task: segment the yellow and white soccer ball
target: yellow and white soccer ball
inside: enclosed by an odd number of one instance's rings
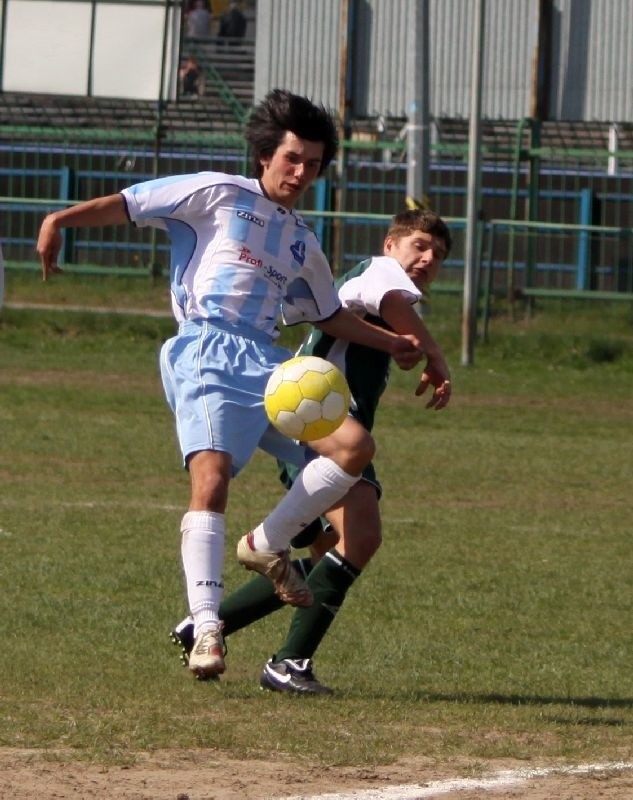
[[[266,412],[272,424],[282,433],[291,438],[307,442],[325,437],[337,429],[346,417],[350,403],[350,392],[345,376],[337,367],[328,361],[315,356],[299,356],[282,363],[274,370],[267,383],[264,399]]]

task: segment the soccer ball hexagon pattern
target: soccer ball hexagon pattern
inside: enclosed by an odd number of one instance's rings
[[[271,375],[266,386],[264,400],[266,412],[272,424],[282,433],[291,438],[307,442],[322,438],[336,430],[347,415],[350,403],[350,391],[345,377],[337,367],[328,361],[315,356],[299,356],[280,364]]]

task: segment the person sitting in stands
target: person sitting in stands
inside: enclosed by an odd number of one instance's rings
[[[201,96],[204,92],[204,78],[202,70],[196,58],[192,56],[188,56],[183,62],[179,70],[180,90],[182,95],[194,95]]]

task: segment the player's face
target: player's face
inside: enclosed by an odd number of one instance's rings
[[[385,254],[393,257],[400,263],[417,288],[421,290],[428,286],[434,281],[447,254],[445,245],[443,241],[429,233],[420,230],[396,240],[390,237],[386,237],[384,250]]]
[[[273,155],[260,160],[263,169],[261,177],[262,184],[270,199],[290,210],[319,174],[323,157],[324,147],[323,142],[314,142],[300,138],[290,131],[286,131],[283,139]]]

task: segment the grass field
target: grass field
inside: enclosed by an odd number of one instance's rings
[[[337,689],[337,696],[309,702],[258,691],[261,665],[282,641],[290,613],[286,609],[229,639],[228,672],[219,684],[198,684],[181,668],[166,633],[183,612],[178,526],[189,492],[157,373],[157,349],[174,328],[169,319],[5,308],[0,314],[0,634],[0,746],[27,748],[73,748],[78,757],[117,764],[161,748],[215,748],[239,757],[284,753],[319,764],[382,764],[414,754],[437,760],[468,759],[474,765],[501,758],[548,761],[621,760],[633,757],[633,558],[631,545],[633,442],[633,310],[625,305],[540,304],[529,318],[493,317],[489,343],[478,345],[474,367],[459,366],[460,309],[457,300],[437,298],[427,322],[447,351],[454,373],[454,401],[444,413],[425,412],[412,392],[416,376],[396,371],[376,426],[378,470],[384,486],[384,546],[356,586],[316,658],[317,676]],[[65,278],[50,287],[9,275],[6,300],[166,308],[165,288]],[[236,539],[270,509],[281,492],[272,462],[260,455],[234,483],[228,517],[227,590],[247,578],[233,556]]]

